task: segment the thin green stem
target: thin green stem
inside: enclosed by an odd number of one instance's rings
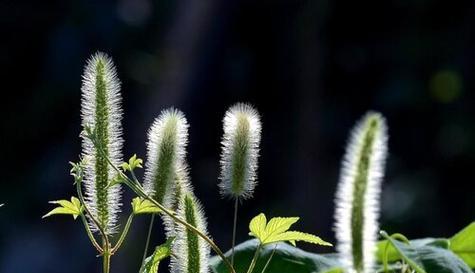
[[[149,244],[153,227],[154,222],[155,214],[152,214],[149,225],[148,232],[145,245],[143,256],[142,263],[144,262],[147,256]]]
[[[260,249],[261,249],[262,245],[260,242],[259,242],[252,260],[251,259],[251,263],[248,269],[247,273],[252,273],[257,262],[258,257]]]
[[[176,216],[174,212],[168,209],[146,194],[140,185],[137,179],[134,178],[135,181],[132,180],[121,171],[111,162],[109,157],[105,156],[108,162],[113,168],[123,179],[125,184],[135,192],[138,196],[148,200],[158,207],[162,212],[166,214],[170,217],[176,222],[183,225],[188,229],[195,233],[207,242],[210,246],[223,261],[229,269],[231,273],[236,273],[233,267],[229,261],[219,247],[207,236],[192,225],[186,221]],[[105,152],[101,149],[97,149],[103,153]],[[94,141],[91,142],[95,143]]]
[[[82,213],[81,212],[80,216],[83,223],[88,236],[90,240],[93,245],[97,250],[100,253],[104,252],[103,251],[103,250],[93,235],[92,231],[91,231],[88,223],[87,222],[85,215]]]
[[[88,207],[87,203],[85,201],[83,196],[81,187],[82,179],[78,179],[77,181],[76,179],[76,188],[78,195],[79,200],[80,200],[83,205],[86,212],[89,216],[89,217],[93,222],[98,229],[103,239],[103,240],[107,242],[107,245],[109,245],[108,237],[103,228],[99,223],[93,216],[93,215]],[[101,254],[103,254],[105,250],[103,247],[102,250]]]
[[[79,199],[83,205],[85,210],[88,214],[90,218],[96,226],[98,229],[102,237],[103,243],[102,251],[101,253],[103,257],[103,273],[109,273],[110,267],[110,259],[111,255],[110,250],[110,245],[108,237],[103,228],[99,223],[93,216],[86,203],[83,196],[81,187],[82,179],[77,179],[76,182],[76,187]]]
[[[110,271],[110,261],[111,255],[109,242],[106,238],[104,241],[103,239],[103,250],[104,248],[103,256],[103,273],[109,273]]]
[[[123,243],[127,235],[134,217],[134,215],[135,214],[131,213],[128,218],[125,226],[116,244],[111,250],[111,255],[115,254],[116,253]]]
[[[238,207],[238,203],[239,199],[235,197],[234,210],[233,225],[231,251],[231,265],[234,266],[234,261],[235,247],[236,235],[237,221]]]
[[[273,257],[276,251],[278,244],[276,243],[271,254],[268,259],[264,267],[261,272],[261,273],[265,273],[265,272]]]

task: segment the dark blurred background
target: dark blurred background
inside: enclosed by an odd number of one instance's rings
[[[150,0],[90,1],[25,1],[3,0],[0,4],[1,39],[0,43],[2,116],[1,123],[1,177],[0,203],[7,204],[0,209],[0,273],[100,272],[100,260],[89,242],[80,222],[67,217],[40,218],[53,207],[46,202],[75,195],[67,161],[77,160],[80,150],[80,90],[82,70],[86,59],[99,49],[113,56],[122,84],[124,114],[125,156],[136,154],[144,158],[146,130],[161,110],[172,105],[183,110],[191,124],[188,161],[191,167],[192,182],[208,216],[210,233],[225,250],[230,246],[232,201],[220,199],[217,186],[222,118],[227,107],[238,101],[250,102],[259,109],[263,120],[262,149],[259,168],[259,182],[254,199],[244,202],[240,210],[238,241],[247,239],[247,222],[261,211],[270,216],[302,216],[298,228],[333,241],[333,199],[347,135],[353,123],[369,109],[380,111],[386,116],[389,126],[389,156],[382,198],[382,228],[390,232],[401,232],[412,238],[427,236],[450,236],[475,219],[474,201],[475,107],[474,93],[475,37],[475,1],[395,0],[391,1],[247,0],[154,1]],[[138,217],[124,246],[112,261],[112,273],[137,272],[142,254],[149,217]],[[153,245],[163,241],[161,226],[156,224]],[[124,221],[132,195],[127,191],[124,198]],[[303,248],[313,251],[333,251],[301,244]]]

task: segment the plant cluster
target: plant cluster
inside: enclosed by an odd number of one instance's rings
[[[121,248],[136,216],[151,215],[144,256],[139,273],[158,273],[159,262],[170,256],[170,273],[205,273],[211,270],[217,273],[302,273],[306,272],[331,273],[339,272],[362,273],[391,272],[444,273],[448,272],[471,273],[475,265],[475,222],[450,239],[430,238],[411,240],[398,233],[391,235],[379,230],[379,200],[387,151],[387,126],[383,115],[369,111],[355,126],[351,133],[341,169],[341,175],[335,199],[335,212],[336,254],[314,254],[296,248],[296,242],[301,241],[323,246],[333,245],[312,234],[290,230],[291,226],[298,221],[299,217],[277,217],[268,219],[262,212],[249,222],[249,235],[256,238],[234,246],[239,202],[251,198],[257,183],[259,148],[262,125],[257,110],[248,104],[239,103],[229,108],[224,117],[219,189],[223,197],[230,197],[234,202],[232,249],[225,254],[208,235],[206,217],[198,199],[194,194],[186,159],[189,124],[181,110],[173,108],[162,111],[153,123],[148,133],[147,154],[143,183],[138,179],[135,170],[144,166],[143,160],[134,155],[125,163],[121,152],[123,143],[121,121],[122,117],[120,85],[114,65],[107,55],[98,52],[88,60],[83,76],[81,109],[82,119],[82,152],[79,162],[70,164],[77,195],[67,200],[51,201],[58,206],[45,215],[66,214],[80,219],[91,243],[103,260],[103,273],[110,273],[111,258]],[[148,245],[156,214],[165,226],[167,240],[164,244],[157,246],[148,258]],[[135,193],[125,225],[120,229],[117,223],[123,207],[121,195],[124,186]],[[210,257],[211,248],[218,256]]]

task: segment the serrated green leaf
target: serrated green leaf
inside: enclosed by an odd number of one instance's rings
[[[132,203],[133,213],[137,215],[138,214],[143,214],[158,213],[162,210],[150,201],[149,200],[138,197],[137,197],[132,200]]]
[[[299,220],[299,217],[275,217],[270,220],[266,226],[265,230],[267,234],[278,234],[286,231],[295,223]]]
[[[157,273],[158,271],[159,262],[171,255],[171,246],[175,237],[170,237],[164,244],[157,246],[153,254],[145,259],[139,271],[139,273]]]
[[[275,250],[273,257],[264,273],[342,273],[343,269],[337,257],[327,257],[323,255],[311,253],[292,246],[288,244],[280,242],[281,243],[267,244],[261,248],[253,273],[261,273],[272,252]],[[236,272],[246,272],[248,268],[259,242],[256,238],[240,244],[235,247],[234,266]],[[218,255],[210,259],[210,265],[213,273],[229,273],[229,270]],[[231,250],[224,255],[229,259],[231,255]]]
[[[270,237],[266,242],[266,243],[270,243],[284,241],[288,241],[293,245],[295,246],[295,242],[298,241],[303,241],[309,243],[315,244],[317,245],[332,246],[332,244],[325,241],[320,238],[319,237],[312,234],[300,232],[298,231],[287,231]]]
[[[450,249],[469,265],[471,268],[475,268],[475,222],[472,223],[456,234],[450,239]]]
[[[279,217],[273,218],[267,223],[266,216],[262,212],[250,221],[249,227],[250,231],[249,235],[253,236],[259,239],[262,245],[277,242],[284,242],[286,241],[294,245],[296,241],[303,241],[319,245],[331,246],[331,244],[314,235],[306,233],[295,231],[288,231],[288,229],[300,219],[297,217]]]
[[[72,215],[75,220],[79,215],[81,215],[84,209],[84,208],[81,204],[80,200],[75,197],[71,197],[71,201],[66,200],[62,200],[50,201],[49,203],[53,204],[57,204],[61,206],[55,208],[46,214],[45,214],[42,218],[50,217],[48,216],[59,214]]]
[[[263,238],[266,237],[266,227],[267,221],[266,216],[262,213],[259,214],[259,215],[255,217],[251,220],[249,225],[250,233],[249,235],[259,238]]]

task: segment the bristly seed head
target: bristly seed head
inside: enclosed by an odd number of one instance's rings
[[[180,167],[185,165],[184,162],[186,154],[186,148],[188,133],[188,124],[182,112],[174,108],[170,108],[161,112],[159,116],[154,122],[149,131],[147,149],[148,149],[144,184],[144,188],[147,194],[152,195],[155,200],[167,207],[171,206],[173,202],[175,191],[175,181],[177,172]]]
[[[256,184],[256,173],[258,165],[258,158],[261,129],[261,123],[259,114],[253,107],[247,104],[239,103],[229,108],[226,113],[223,122],[224,135],[222,141],[221,167],[220,182],[219,187],[222,195],[245,199],[252,197],[253,192]]]
[[[387,152],[387,129],[385,119],[380,113],[368,112],[357,124],[352,131],[348,142],[345,156],[343,160],[340,179],[335,200],[336,209],[335,214],[335,229],[337,241],[337,248],[342,263],[350,272],[363,273],[373,272],[375,264],[374,255],[376,249],[380,203],[381,182],[384,174],[384,169]]]
[[[209,257],[210,249],[208,244],[200,237],[195,233],[189,230],[182,225],[178,225],[176,231],[176,238],[173,244],[172,251],[175,255],[172,257],[170,265],[170,272],[177,273],[209,273]],[[185,220],[199,230],[204,234],[207,234],[207,223],[201,206],[196,198],[191,191],[184,192],[184,193],[179,202],[179,208],[177,212],[178,217]]]
[[[105,54],[98,52],[88,60],[84,71],[81,90],[82,91],[81,110],[83,128],[89,127],[94,130],[97,143],[103,150],[99,151],[89,138],[83,137],[82,145],[83,149],[83,156],[86,162],[84,183],[85,187],[85,198],[93,216],[99,223],[108,235],[114,233],[121,204],[121,189],[119,184],[107,189],[108,182],[115,176],[115,171],[110,167],[106,157],[109,157],[114,165],[119,166],[122,161],[121,149],[123,144],[121,123],[122,113],[121,107],[120,84],[116,74],[116,70],[111,59]],[[90,226],[96,232],[97,228],[91,221]]]
[[[176,212],[179,208],[180,202],[183,198],[184,194],[189,193],[187,192],[192,192],[192,187],[190,183],[188,167],[185,165],[180,164],[177,168],[175,178],[174,197],[170,205],[170,209]],[[161,217],[164,223],[166,232],[166,238],[175,237],[178,229],[180,224],[174,221],[172,218],[165,214],[161,214]]]

